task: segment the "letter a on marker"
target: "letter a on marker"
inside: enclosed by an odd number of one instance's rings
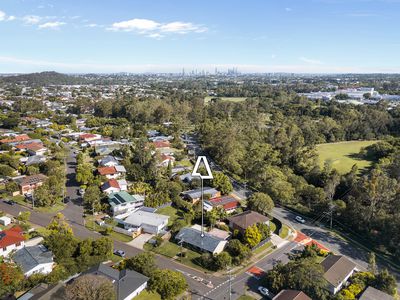
[[[206,156],[199,156],[197,159],[195,166],[193,170],[192,175],[194,177],[199,177],[202,179],[213,179],[213,176],[208,162]],[[199,169],[200,165],[203,160],[203,162],[207,172],[207,175],[201,175],[198,169]]]

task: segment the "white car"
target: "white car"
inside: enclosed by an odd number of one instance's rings
[[[258,290],[262,295],[266,296],[270,296],[270,293],[268,289],[262,286],[260,286],[259,285]]]
[[[302,217],[298,216],[296,216],[295,219],[296,221],[302,224],[304,224],[306,222]]]

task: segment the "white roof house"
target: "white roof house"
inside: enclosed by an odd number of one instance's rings
[[[132,228],[136,229],[141,228],[142,231],[148,233],[157,234],[161,232],[168,224],[169,216],[167,216],[155,213],[145,211],[141,210],[137,210],[128,216],[123,222],[126,229]]]

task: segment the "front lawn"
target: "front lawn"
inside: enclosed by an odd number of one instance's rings
[[[181,247],[178,245],[174,243],[167,241],[160,246],[158,247],[147,246],[148,244],[146,246],[145,250],[150,250],[154,252],[170,258],[178,257],[176,260],[184,264],[189,266],[200,270],[204,272],[208,271],[210,271],[203,268],[197,264],[196,265],[195,260],[201,256],[201,254],[191,250],[184,247],[182,247],[184,253],[185,252],[186,253],[185,257],[179,257],[180,251],[181,253]]]
[[[85,218],[85,227],[90,230],[93,231],[99,232],[99,233],[103,234],[105,227],[99,226],[101,225],[96,224],[92,216],[89,216]],[[133,240],[133,238],[124,234],[118,232],[112,231],[109,237],[115,240],[117,240],[124,243],[129,242]]]
[[[53,206],[49,207],[36,207],[35,205],[34,210],[36,211],[44,213],[56,213],[62,210],[66,207],[66,205],[62,203],[58,203]],[[11,199],[18,204],[26,207],[32,208],[32,203],[27,201],[25,197],[20,195],[16,195],[18,196],[9,197],[6,199]]]
[[[243,295],[239,297],[238,300],[253,300],[256,299],[252,297],[247,295]]]
[[[272,242],[270,241],[266,243],[265,244],[258,248],[253,251],[253,254],[258,254],[264,251],[273,246]]]

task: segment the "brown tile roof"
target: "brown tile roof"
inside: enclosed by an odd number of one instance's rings
[[[112,167],[101,167],[97,169],[100,175],[104,176],[105,175],[109,175],[116,174],[117,172],[115,168],[116,167],[110,166]]]
[[[356,265],[354,263],[344,256],[338,255],[330,255],[322,261],[321,264],[324,270],[324,278],[331,284],[336,287],[355,269]]]
[[[15,226],[10,229],[1,231],[0,234],[0,248],[3,248],[11,245],[16,244],[25,240],[21,227],[17,226]]]
[[[272,299],[275,300],[312,300],[311,298],[307,296],[304,292],[295,290],[282,290]]]
[[[170,147],[170,143],[167,141],[156,141],[154,143],[153,141],[153,145],[156,147],[154,148],[166,148]]]
[[[253,211],[246,211],[242,213],[228,218],[228,219],[231,223],[244,230],[248,227],[253,225],[257,223],[262,223],[266,222],[270,219],[269,218],[258,213]]]
[[[27,176],[15,179],[16,182],[21,186],[25,186],[39,183],[44,181],[48,178],[45,175],[41,174],[34,174],[36,175]]]
[[[24,149],[36,151],[40,150],[44,148],[45,148],[43,144],[42,143],[32,142],[33,143],[29,143],[19,144],[15,146],[18,149]]]

